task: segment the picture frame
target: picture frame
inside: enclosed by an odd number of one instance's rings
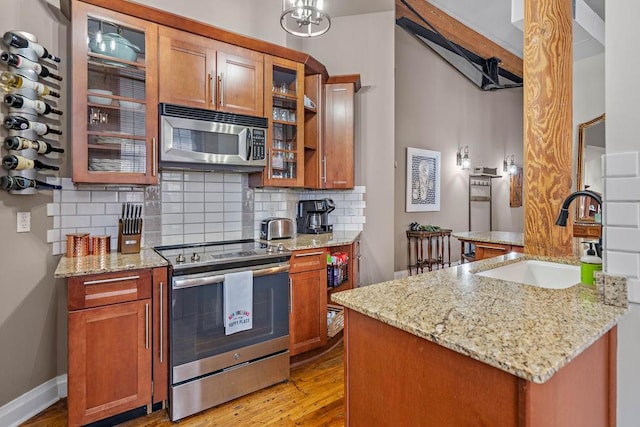
[[[406,178],[406,212],[436,211],[440,211],[441,164],[441,153],[438,151],[407,147]]]

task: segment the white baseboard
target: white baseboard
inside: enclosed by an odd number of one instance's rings
[[[17,426],[39,413],[67,395],[67,375],[65,374],[54,378],[42,384],[27,392],[10,402],[0,407],[0,425],[11,427]]]

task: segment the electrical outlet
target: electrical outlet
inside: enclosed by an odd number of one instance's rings
[[[21,233],[22,232],[30,232],[30,212],[18,212],[17,215],[17,232]]]

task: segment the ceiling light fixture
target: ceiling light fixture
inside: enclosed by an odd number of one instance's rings
[[[282,12],[280,22],[283,29],[293,35],[301,37],[310,37],[322,35],[328,31],[331,25],[331,21],[329,15],[323,11],[323,0],[282,0]]]

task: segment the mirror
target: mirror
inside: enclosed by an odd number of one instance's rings
[[[601,115],[589,121],[578,125],[577,175],[576,186],[576,190],[588,189],[602,195],[604,190],[604,180],[602,174],[601,159],[605,152],[605,114]],[[588,221],[593,222],[596,218],[596,214],[600,213],[599,208],[591,198],[587,197],[582,197],[582,202],[578,204],[577,208],[576,217],[577,221]]]

